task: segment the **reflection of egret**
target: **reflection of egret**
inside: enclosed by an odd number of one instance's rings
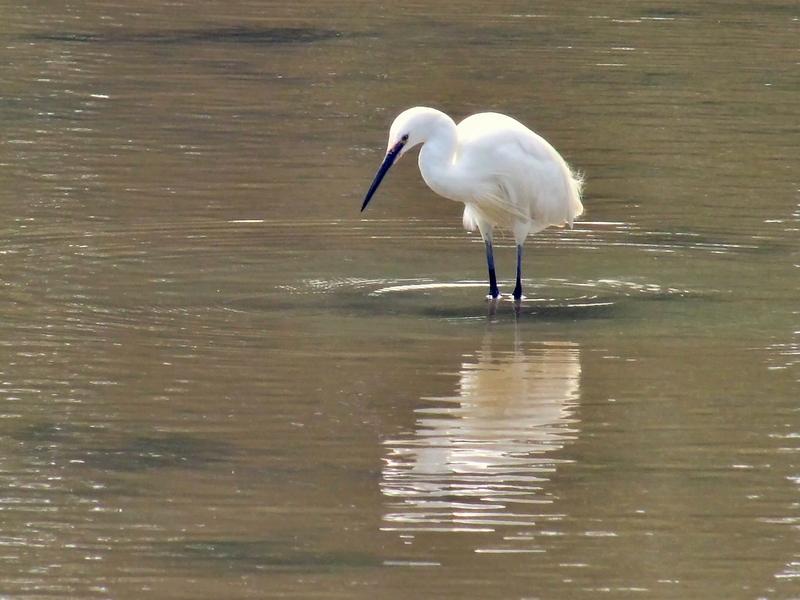
[[[386,529],[404,530],[488,531],[499,525],[531,525],[537,516],[529,509],[514,508],[552,502],[541,488],[558,462],[546,454],[562,447],[575,433],[571,418],[578,395],[580,368],[578,346],[568,343],[544,343],[524,348],[516,342],[512,351],[499,351],[491,348],[491,338],[487,337],[481,350],[461,364],[458,396],[428,399],[435,405],[415,410],[418,416],[414,434],[406,438],[386,441],[387,451],[382,477],[382,492],[396,502],[386,517]]]

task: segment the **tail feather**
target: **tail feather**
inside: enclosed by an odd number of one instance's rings
[[[462,221],[464,229],[468,231],[473,232],[477,229],[477,218],[472,206],[469,204],[465,204],[465,206]]]
[[[572,229],[575,218],[581,216],[584,212],[584,207],[582,203],[582,196],[584,185],[584,177],[582,173],[573,170],[567,165],[570,174],[569,181],[570,204],[567,222]]]

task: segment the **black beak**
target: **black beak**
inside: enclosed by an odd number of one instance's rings
[[[361,209],[362,213],[364,211],[381,182],[384,177],[394,163],[406,142],[401,141],[394,145],[387,153],[375,176],[365,197]]]

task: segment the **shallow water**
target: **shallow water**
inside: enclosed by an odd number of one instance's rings
[[[0,73],[0,201],[4,212],[0,317],[0,514],[0,592],[14,598],[263,598],[625,598],[792,598],[800,595],[800,412],[800,293],[797,32],[800,15],[794,3],[709,2],[686,8],[664,3],[463,3],[460,13],[428,4],[304,3],[208,2],[20,6],[0,24],[6,66]],[[488,108],[515,115],[547,137],[587,179],[586,214],[573,230],[546,230],[526,244],[526,300],[518,310],[507,300],[488,307],[481,240],[462,232],[459,208],[426,190],[411,158],[395,167],[364,216],[357,212],[396,112],[415,103],[440,106],[457,118]],[[506,237],[497,252],[502,291],[509,292],[514,250]]]

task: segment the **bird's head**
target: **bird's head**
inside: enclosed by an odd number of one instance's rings
[[[415,107],[406,110],[396,117],[391,126],[388,141],[386,155],[376,174],[363,202],[361,210],[365,209],[384,177],[394,163],[408,150],[426,141],[443,115],[440,111],[425,107]]]

